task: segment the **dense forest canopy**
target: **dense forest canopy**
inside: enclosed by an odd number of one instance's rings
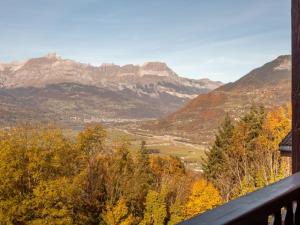
[[[290,174],[290,169],[289,160],[280,156],[279,148],[279,144],[291,128],[291,106],[290,105],[268,112],[262,107],[251,106],[253,107],[235,123],[227,115],[223,123],[220,127],[216,135],[215,141],[207,153],[207,156],[203,163],[204,175],[207,180],[211,181],[220,192],[224,201],[228,201],[232,199],[253,191],[283,178]]]
[[[290,128],[290,106],[283,107],[267,113],[263,108],[254,106],[236,122],[227,116],[217,132],[215,141],[203,160],[203,167],[204,173],[200,175],[186,169],[183,163],[176,157],[151,154],[147,151],[146,145],[143,141],[138,151],[132,151],[130,143],[125,140],[120,140],[113,143],[107,141],[107,134],[101,125],[91,125],[77,135],[75,139],[65,135],[62,129],[52,126],[30,125],[24,125],[0,131],[0,221],[4,224],[89,224],[118,225],[135,224],[154,225],[174,224],[210,209],[227,201],[262,187],[283,178],[289,173],[287,162],[281,158],[278,149],[278,144]]]
[[[175,224],[182,220],[220,204],[221,198],[217,190],[209,183],[201,179],[197,179],[193,174],[185,169],[183,163],[177,158],[169,156],[162,156],[148,155],[144,142],[137,153],[132,153],[129,143],[123,140],[118,143],[109,144],[106,140],[106,131],[99,125],[88,127],[78,135],[76,140],[66,137],[61,129],[49,126],[45,127],[37,126],[23,126],[1,131],[0,138],[0,221],[6,224],[152,224]],[[203,204],[210,193],[216,196],[208,202]],[[199,198],[204,200],[199,202]]]

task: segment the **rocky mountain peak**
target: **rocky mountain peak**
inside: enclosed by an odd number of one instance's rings
[[[188,102],[188,103],[174,113],[169,115],[155,123],[147,124],[144,128],[154,130],[156,129],[158,133],[163,131],[164,134],[175,135],[180,133],[185,137],[199,143],[206,144],[211,141],[216,129],[223,119],[227,112],[233,119],[237,119],[241,115],[254,104],[265,106],[267,110],[277,106],[281,106],[286,104],[290,101],[291,79],[291,56],[281,56],[265,64],[260,67],[253,70],[238,80],[232,83],[226,84],[206,94],[202,94]]]
[[[162,62],[146,62],[142,65],[142,69],[149,70],[157,71],[161,71],[169,69],[166,63]]]
[[[84,85],[90,85],[100,87],[104,86],[117,87],[121,84],[130,87],[137,85],[143,86],[150,85],[158,86],[163,83],[168,83],[170,89],[170,93],[177,92],[172,89],[184,87],[189,90],[187,92],[191,95],[187,98],[193,97],[196,94],[219,87],[221,84],[214,82],[195,80],[180,77],[163,62],[147,62],[141,65],[128,64],[123,66],[121,66],[111,63],[104,63],[100,66],[94,66],[67,59],[63,59],[55,53],[50,53],[47,55],[42,57],[29,59],[29,60],[22,63],[15,64],[11,63],[7,64],[0,64],[0,80],[2,80],[2,86],[7,88],[26,87],[44,87],[48,85],[64,83],[74,83]],[[187,90],[179,90],[183,93]]]
[[[116,67],[117,65],[113,63],[102,63],[100,67]]]
[[[153,75],[163,77],[177,77],[176,73],[169,68],[166,63],[162,62],[145,62],[141,67],[140,74],[139,74],[140,76]]]
[[[5,63],[1,62],[0,63],[0,71],[3,71],[5,68]]]
[[[56,53],[51,53],[45,56],[31,59],[20,64],[4,64],[4,71],[0,71],[0,109],[4,108],[4,112],[0,110],[0,121],[20,121],[29,117],[42,120],[46,117],[54,121],[58,118],[66,124],[78,123],[83,124],[86,120],[105,121],[138,120],[142,119],[157,118],[176,110],[186,102],[201,93],[206,93],[219,86],[217,82],[203,82],[178,76],[165,63],[157,62],[149,62],[142,65],[129,64],[121,66],[110,63],[94,66],[67,59],[61,59]]]
[[[60,60],[61,58],[57,53],[53,52],[54,53],[48,53],[46,57],[47,59],[54,60]]]
[[[291,56],[289,55],[282,55],[284,56],[280,56],[273,62],[276,64],[278,64],[274,67],[274,71],[287,70],[291,70]]]
[[[283,81],[288,82],[291,78],[290,74],[291,70],[291,56],[287,55],[282,55],[258,68],[253,70],[235,82],[234,83],[230,83],[219,88],[219,90],[224,91],[230,91],[247,92],[255,90],[259,88],[264,88],[269,86],[273,86],[278,83],[282,83]]]

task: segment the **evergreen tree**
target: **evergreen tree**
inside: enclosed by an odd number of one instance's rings
[[[255,142],[257,137],[261,134],[266,116],[265,110],[263,106],[257,107],[256,105],[252,105],[249,112],[245,114],[242,118],[240,123],[245,126],[246,130],[245,137],[246,148],[250,151],[255,149]]]
[[[234,131],[234,126],[232,121],[228,114],[226,114],[225,118],[218,131],[215,138],[215,141],[208,152],[206,152],[206,157],[203,161],[203,168],[205,177],[211,181],[211,182],[215,182],[217,180],[224,169],[224,165],[226,164],[226,158],[225,154],[230,148],[232,144],[233,133]]]

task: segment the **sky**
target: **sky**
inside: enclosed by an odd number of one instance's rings
[[[24,60],[45,55],[50,52],[55,52],[62,57],[96,65],[104,63],[127,64],[141,64],[146,61],[165,61],[178,75],[197,79],[205,77],[226,82],[233,81],[244,75],[254,68],[258,67],[282,54],[290,54],[291,50],[290,32],[290,0],[143,0],[4,0],[0,0],[0,61],[7,62]]]

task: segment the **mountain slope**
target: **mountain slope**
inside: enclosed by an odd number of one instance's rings
[[[254,70],[237,81],[236,82],[227,84],[209,93],[200,95],[191,101],[174,113],[152,124],[147,124],[142,127],[145,129],[153,130],[159,133],[167,133],[188,138],[199,143],[206,144],[213,139],[215,130],[224,117],[224,115],[227,111],[234,119],[242,114],[253,104],[258,104],[270,108],[288,103],[290,100],[291,76],[291,56],[281,56],[273,61],[266,64],[261,67]]]
[[[35,58],[22,63],[0,63],[0,123],[8,124],[26,120],[58,120],[64,123],[81,123],[92,120],[97,121],[141,120],[149,118],[157,118],[176,110],[186,102],[201,93],[206,93],[220,86],[221,82],[214,82],[207,79],[196,80],[180,77],[164,63],[158,62],[148,62],[141,65],[130,65],[120,66],[112,64],[103,64],[98,67],[63,59],[55,54],[50,54],[45,57]]]

